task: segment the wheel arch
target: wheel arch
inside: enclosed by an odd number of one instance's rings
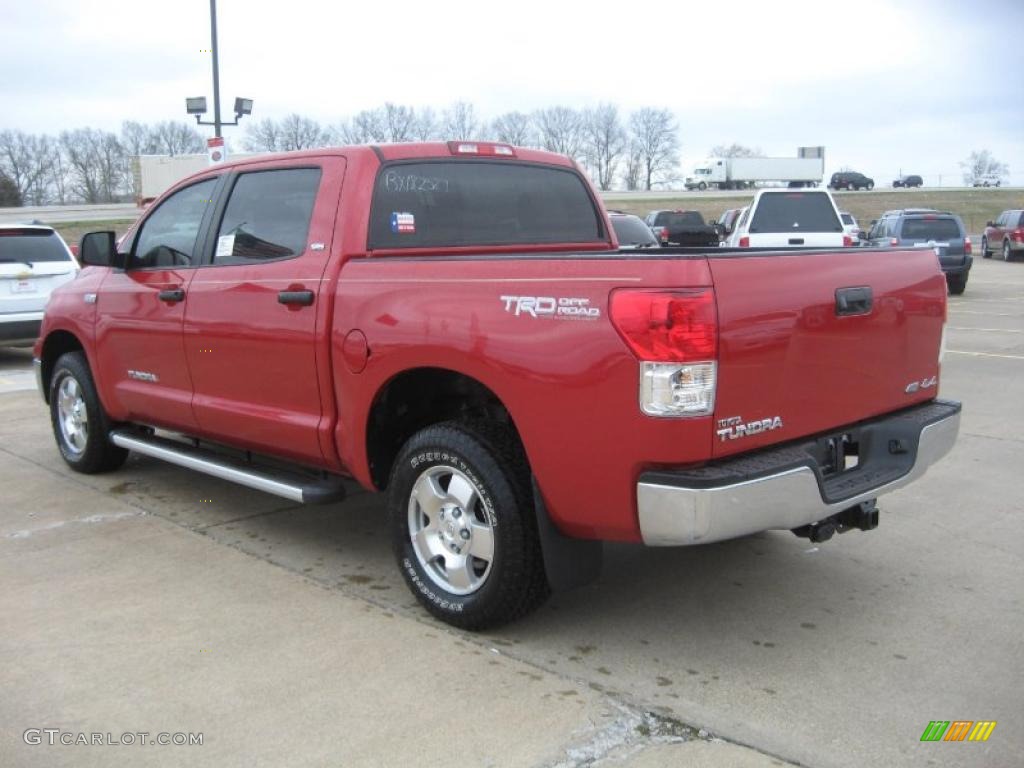
[[[43,399],[49,405],[49,391],[53,370],[57,360],[64,354],[75,351],[81,351],[85,355],[85,347],[81,340],[72,332],[62,329],[58,329],[49,333],[43,342],[40,359],[41,363],[40,379]]]
[[[414,367],[396,373],[382,384],[375,394],[368,412],[365,427],[365,447],[369,475],[376,489],[383,490],[387,487],[394,460],[407,440],[418,431],[429,425],[445,421],[471,422],[484,420],[506,426],[522,451],[523,443],[508,407],[492,389],[475,377],[449,368],[437,367]]]

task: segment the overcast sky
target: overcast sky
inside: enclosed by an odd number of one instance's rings
[[[300,113],[328,124],[386,101],[439,108],[457,100],[472,101],[481,117],[560,104],[580,108],[611,100],[626,111],[644,106],[666,107],[678,116],[684,166],[706,155],[713,145],[734,142],[759,147],[771,156],[793,156],[800,145],[826,145],[826,173],[849,166],[887,185],[898,172],[924,174],[927,185],[960,183],[959,162],[973,150],[986,148],[1009,165],[1013,184],[1024,184],[1024,1],[1000,0],[911,2],[746,0],[702,4],[648,0],[612,4],[524,0],[518,2],[398,0],[385,2],[218,0],[222,105],[225,119],[236,95],[255,99],[254,118]],[[212,96],[208,0],[157,3],[144,0],[5,0],[0,22],[0,127],[48,133],[87,125],[117,131],[125,118],[148,122],[184,117],[184,96]],[[238,147],[246,119],[242,127],[225,129]]]

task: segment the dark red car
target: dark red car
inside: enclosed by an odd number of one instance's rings
[[[984,258],[991,258],[993,251],[998,250],[1004,260],[1011,261],[1019,254],[1024,252],[1024,210],[1018,209],[1004,211],[996,220],[988,222],[981,241],[982,254]]]

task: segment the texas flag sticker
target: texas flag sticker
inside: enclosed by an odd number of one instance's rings
[[[415,233],[415,218],[413,214],[405,212],[393,212],[391,215],[391,231],[394,233],[400,233],[404,234]]]

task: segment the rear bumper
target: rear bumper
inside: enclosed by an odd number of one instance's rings
[[[738,537],[770,529],[791,529],[814,523],[853,506],[912,483],[954,446],[959,429],[961,405],[954,402],[937,400],[881,419],[871,420],[837,432],[852,436],[861,448],[858,467],[827,477],[818,458],[827,436],[714,463],[694,470],[654,471],[641,474],[637,487],[639,525],[644,543],[655,546],[701,544]]]
[[[0,344],[4,345],[19,344],[31,344],[38,338],[43,318],[43,310],[33,312],[22,312],[6,314],[0,314]]]

